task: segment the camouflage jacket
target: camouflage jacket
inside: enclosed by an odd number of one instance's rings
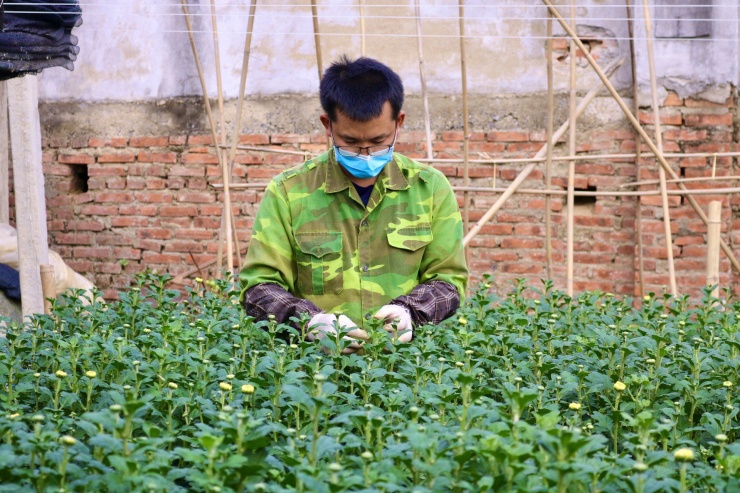
[[[276,176],[267,187],[256,218],[248,252],[240,276],[244,293],[262,284],[275,284],[297,298],[296,312],[318,312],[314,307],[329,313],[342,312],[364,329],[369,317],[382,306],[396,300],[397,304],[429,303],[436,289],[445,298],[442,319],[452,315],[464,296],[468,275],[462,243],[462,224],[455,196],[447,180],[441,172],[399,154],[381,171],[366,207],[351,182],[342,172],[333,154],[333,150]],[[263,292],[260,301],[263,313],[272,313],[266,306],[277,301]],[[411,306],[412,318],[418,323],[423,317]]]

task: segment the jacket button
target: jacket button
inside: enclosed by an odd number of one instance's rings
[[[362,270],[363,272],[367,272],[368,271],[368,267],[367,265],[363,265]]]
[[[363,227],[366,227],[368,223],[367,224],[367,220],[363,220],[361,223],[362,228]]]
[[[365,319],[368,320],[371,318],[371,314],[370,313],[366,313],[365,315]]]

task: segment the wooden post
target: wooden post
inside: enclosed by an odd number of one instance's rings
[[[40,267],[40,274],[44,303],[44,314],[51,314],[51,310],[52,304],[50,299],[54,299],[57,297],[55,277],[54,276],[54,266],[50,264],[42,264]]]
[[[227,164],[224,160],[225,155],[221,151],[214,118],[202,68],[195,43],[194,35],[187,8],[186,0],[182,0],[182,6],[192,51],[203,93],[204,102],[218,161],[222,172],[222,179],[225,185],[224,194],[223,214],[225,223],[227,259],[227,270],[231,276],[233,273],[233,253],[232,226],[233,222],[231,205],[228,168]],[[221,272],[217,273],[220,277]]]
[[[546,55],[547,77],[547,109],[548,113],[547,130],[546,169],[545,173],[546,189],[550,190],[552,187],[552,158],[554,143],[552,138],[554,127],[554,83],[553,64],[552,60],[553,56],[553,23],[552,14],[548,12],[547,29]],[[552,212],[551,210],[552,198],[548,193],[545,198],[545,230],[546,274],[548,279],[551,280],[553,276],[552,269],[553,265],[552,254]]]
[[[9,224],[9,138],[8,115],[8,108],[7,85],[5,81],[0,81],[0,223]]]
[[[361,56],[364,57],[366,56],[366,38],[365,15],[365,11],[364,4],[365,0],[359,0],[359,12],[360,16],[361,36]]]
[[[464,158],[463,169],[463,180],[464,186],[469,186],[469,150],[468,101],[465,42],[465,27],[464,0],[459,0],[459,23],[460,45],[462,87],[463,109],[463,154]],[[464,208],[463,215],[464,231],[467,233],[469,229],[469,218],[470,200],[468,191],[463,193]]]
[[[711,201],[708,209],[707,240],[707,267],[706,265],[707,278],[706,282],[707,286],[714,286],[711,293],[712,297],[717,298],[719,295],[719,250],[721,227],[721,201]]]
[[[545,154],[547,144],[545,144],[535,156],[535,161],[525,166],[516,178],[502,195],[481,218],[469,232],[467,232],[463,240],[463,245],[467,246],[474,237],[479,233],[482,228],[496,213],[523,182],[535,168],[538,163]],[[590,90],[578,106],[575,115],[579,116],[602,89],[603,88],[600,87]],[[571,120],[567,120],[553,135],[552,142],[555,143],[561,138],[569,126]],[[611,74],[625,61],[621,59],[607,68],[607,73]]]
[[[634,34],[634,24],[632,15],[631,0],[626,0],[629,42],[630,48],[631,71],[633,86],[633,112],[636,117],[639,113],[639,93],[636,63],[636,56]],[[640,288],[639,292],[639,296],[643,296],[645,291],[643,246],[642,239],[642,223],[641,219],[642,213],[641,200],[636,200],[636,231],[639,283]],[[635,162],[637,179],[641,180],[641,166],[642,162],[641,155],[641,140],[635,131]]]
[[[321,45],[321,40],[316,0],[311,0],[311,7],[313,27],[314,34],[316,55],[318,74],[319,81],[321,81],[323,77],[323,67]]]
[[[654,154],[661,165],[672,178],[677,179],[679,178],[667,162],[663,154],[659,152],[655,144],[650,138],[641,126],[636,118],[631,112],[607,76],[583,45],[577,35],[570,27],[553,4],[551,0],[542,0],[548,7],[563,28],[576,42],[583,53],[586,59],[603,83],[630,123]],[[735,269],[740,273],[740,264],[731,249],[724,240],[720,240],[720,245],[723,251],[728,258]],[[708,220],[705,213],[691,195],[687,194],[686,196],[689,203],[701,220],[706,224]],[[678,183],[681,190],[685,192],[689,192],[685,185]]]
[[[419,63],[420,79],[424,110],[424,120],[426,136],[427,156],[431,160],[433,157],[433,153],[431,133],[430,116],[428,99],[424,65],[423,48],[421,22],[421,16],[419,0],[414,0],[416,24],[417,42]]]
[[[49,263],[44,180],[42,165],[41,137],[38,106],[38,89],[36,76],[28,76],[11,79],[7,82],[8,96],[10,136],[12,151],[16,220],[18,235],[19,268],[21,289],[22,311],[24,316],[36,313],[43,313],[44,307],[39,265]]]
[[[567,252],[566,267],[566,291],[569,296],[573,297],[574,257],[574,221],[575,161],[571,159],[568,163],[567,204],[567,241],[566,248]],[[569,46],[570,68],[569,95],[569,113],[570,117],[569,136],[569,155],[574,156],[576,152],[576,129],[577,125],[576,112],[576,55],[577,47],[572,39]],[[575,3],[571,0],[570,7],[570,20],[573,31],[576,31],[575,12]]]
[[[650,14],[647,0],[643,0],[643,7],[647,41],[649,68],[651,85],[652,107],[654,117],[655,143],[659,153],[663,154],[662,133],[660,121],[659,104],[657,96],[657,86],[654,61],[654,52],[652,28],[650,20]],[[659,174],[663,214],[664,232],[666,240],[667,257],[669,273],[669,283],[672,296],[677,296],[677,290],[673,252],[673,247],[670,216],[670,210],[667,193],[666,176],[665,170],[659,165]]]

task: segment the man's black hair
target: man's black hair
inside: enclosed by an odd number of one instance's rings
[[[325,71],[320,86],[320,100],[322,107],[332,121],[336,121],[337,110],[352,120],[364,122],[377,117],[381,114],[386,101],[390,103],[394,121],[398,116],[403,104],[404,94],[402,81],[394,71],[382,63],[370,58],[362,57],[352,62],[345,54]]]

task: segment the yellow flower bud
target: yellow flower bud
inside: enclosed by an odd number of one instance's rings
[[[249,384],[244,384],[243,386],[242,384],[241,390],[243,393],[250,394],[254,393],[255,389],[255,388],[253,385]]]
[[[60,441],[63,445],[68,446],[76,445],[77,441],[74,437],[67,435],[60,437]]]
[[[581,404],[576,402],[573,402],[569,404],[569,409],[572,410],[577,411],[581,409]]]
[[[178,384],[174,382],[169,382],[168,385],[169,388],[173,390],[177,389],[178,388]]]
[[[67,373],[62,370],[57,370],[55,373],[55,375],[59,378],[63,378],[67,377]]]
[[[694,453],[692,449],[688,448],[680,448],[674,452],[674,460],[684,462],[689,462],[694,460]]]
[[[97,374],[95,371],[89,370],[84,374],[89,378],[94,378],[98,375]]]
[[[617,381],[613,386],[614,390],[618,392],[622,392],[626,389],[626,385],[622,382],[621,381]]]
[[[226,382],[220,382],[219,385],[220,389],[224,391],[228,391],[232,390],[232,385]]]

